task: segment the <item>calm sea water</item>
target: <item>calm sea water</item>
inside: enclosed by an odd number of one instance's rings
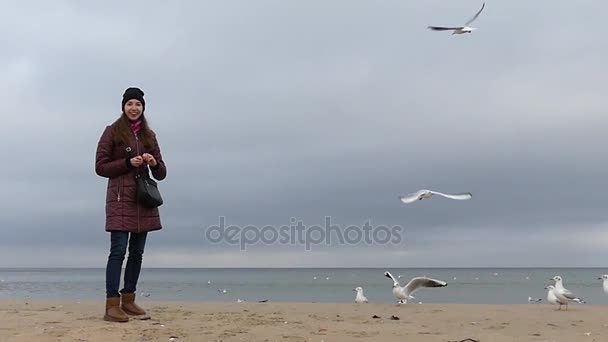
[[[385,269],[342,269],[142,269],[138,292],[151,294],[146,300],[153,301],[177,301],[228,302],[243,299],[251,302],[266,299],[272,302],[321,302],[350,303],[354,298],[353,287],[361,286],[371,303],[394,303],[391,280],[383,276]],[[581,268],[498,268],[494,269],[434,268],[418,269],[388,269],[394,276],[401,275],[402,286],[412,277],[424,275],[447,281],[449,285],[445,288],[423,289],[415,293],[416,300],[425,303],[521,304],[526,304],[528,296],[546,300],[545,285],[553,283],[548,279],[556,275],[562,276],[565,286],[590,304],[603,305],[608,304],[608,295],[604,294],[598,276],[608,272],[606,269]],[[94,301],[105,297],[105,269],[0,269],[0,300],[45,300]],[[220,294],[217,289],[226,289],[228,293]]]

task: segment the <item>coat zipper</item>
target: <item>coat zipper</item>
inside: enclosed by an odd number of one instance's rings
[[[120,202],[121,189],[122,185],[122,178],[120,178],[120,182],[118,186],[118,190],[117,201]]]
[[[139,207],[139,203],[137,203],[137,231],[139,234],[140,230],[140,218]],[[137,133],[134,132],[134,134],[136,142],[136,147],[138,157],[140,155],[139,148],[138,136]],[[138,173],[139,175],[139,171],[138,169]],[[138,168],[139,170],[139,167]]]

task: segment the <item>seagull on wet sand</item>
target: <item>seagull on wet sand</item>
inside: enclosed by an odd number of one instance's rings
[[[413,193],[411,193],[404,196],[400,196],[399,198],[402,203],[408,204],[413,203],[417,201],[430,198],[436,195],[451,199],[458,200],[468,200],[472,198],[472,194],[470,192],[451,194],[443,193],[431,190],[423,189]]]
[[[452,35],[457,34],[461,34],[470,33],[475,30],[477,29],[469,26],[472,22],[476,20],[479,15],[483,10],[485,7],[485,1],[482,5],[481,9],[469,20],[462,26],[453,27],[435,26],[428,26],[429,29],[437,31],[446,31],[450,30],[453,31]]]
[[[563,285],[563,281],[561,276],[555,276],[550,279],[555,281],[555,288],[553,291],[556,297],[566,306],[566,311],[568,308],[568,302],[571,301],[581,304],[586,302],[575,296],[570,290],[566,289]]]
[[[357,292],[355,299],[355,303],[359,303],[357,304],[364,303],[368,303],[368,299],[364,296],[363,291],[364,290],[360,287],[357,287],[352,290]]]
[[[406,304],[409,299],[414,299],[412,294],[419,289],[425,287],[444,287],[448,285],[447,282],[442,281],[426,277],[415,277],[410,280],[405,286],[401,287],[399,283],[393,276],[390,272],[387,271],[383,274],[387,277],[393,280],[393,294],[398,300],[398,304]]]

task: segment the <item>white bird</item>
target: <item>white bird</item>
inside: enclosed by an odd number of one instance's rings
[[[458,200],[467,200],[472,198],[472,194],[470,192],[453,194],[448,194],[426,189],[422,189],[414,193],[407,194],[406,196],[400,196],[399,198],[403,203],[408,204],[421,200],[430,198],[435,195],[437,195],[451,199]]]
[[[352,290],[357,292],[355,299],[355,303],[359,303],[357,304],[364,303],[368,303],[368,299],[364,296],[363,291],[364,290],[360,287],[357,287]]]
[[[393,287],[392,292],[394,296],[398,299],[398,304],[406,304],[409,299],[414,299],[415,297],[411,295],[419,289],[425,287],[444,287],[448,285],[447,282],[442,281],[426,277],[415,277],[410,280],[405,286],[401,287],[399,283],[393,276],[390,272],[387,271],[383,274],[387,277],[393,280]]]
[[[608,294],[608,274],[605,274],[598,278],[599,280],[603,280],[602,285],[603,285],[603,289],[604,293]]]
[[[217,289],[219,295],[220,294],[226,294],[227,292],[227,290],[225,289]]]
[[[444,31],[451,30],[454,32],[451,34],[459,34],[470,33],[475,30],[477,29],[475,28],[467,26],[469,25],[475,20],[476,20],[479,15],[483,10],[485,7],[485,1],[482,5],[481,9],[469,20],[462,26],[454,27],[432,26],[428,26],[429,29],[437,31]]]
[[[551,280],[555,280],[555,287],[554,292],[556,297],[562,302],[566,304],[566,311],[568,307],[568,302],[571,301],[581,304],[586,302],[575,296],[570,290],[566,289],[563,285],[563,281],[561,276],[554,276]]]
[[[548,290],[547,295],[547,302],[550,304],[555,305],[559,305],[559,308],[556,310],[561,310],[561,306],[563,305],[567,305],[567,301],[563,302],[558,298],[557,297],[554,292],[555,291],[555,287],[553,285],[549,285],[544,288]]]
[[[531,297],[528,297],[528,302],[531,303],[538,303],[542,302],[542,299],[540,298],[536,299]]]

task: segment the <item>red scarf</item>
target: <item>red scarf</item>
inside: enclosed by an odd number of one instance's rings
[[[139,120],[135,122],[130,124],[132,131],[136,134],[140,132],[141,128],[141,124],[142,124],[141,120]]]

